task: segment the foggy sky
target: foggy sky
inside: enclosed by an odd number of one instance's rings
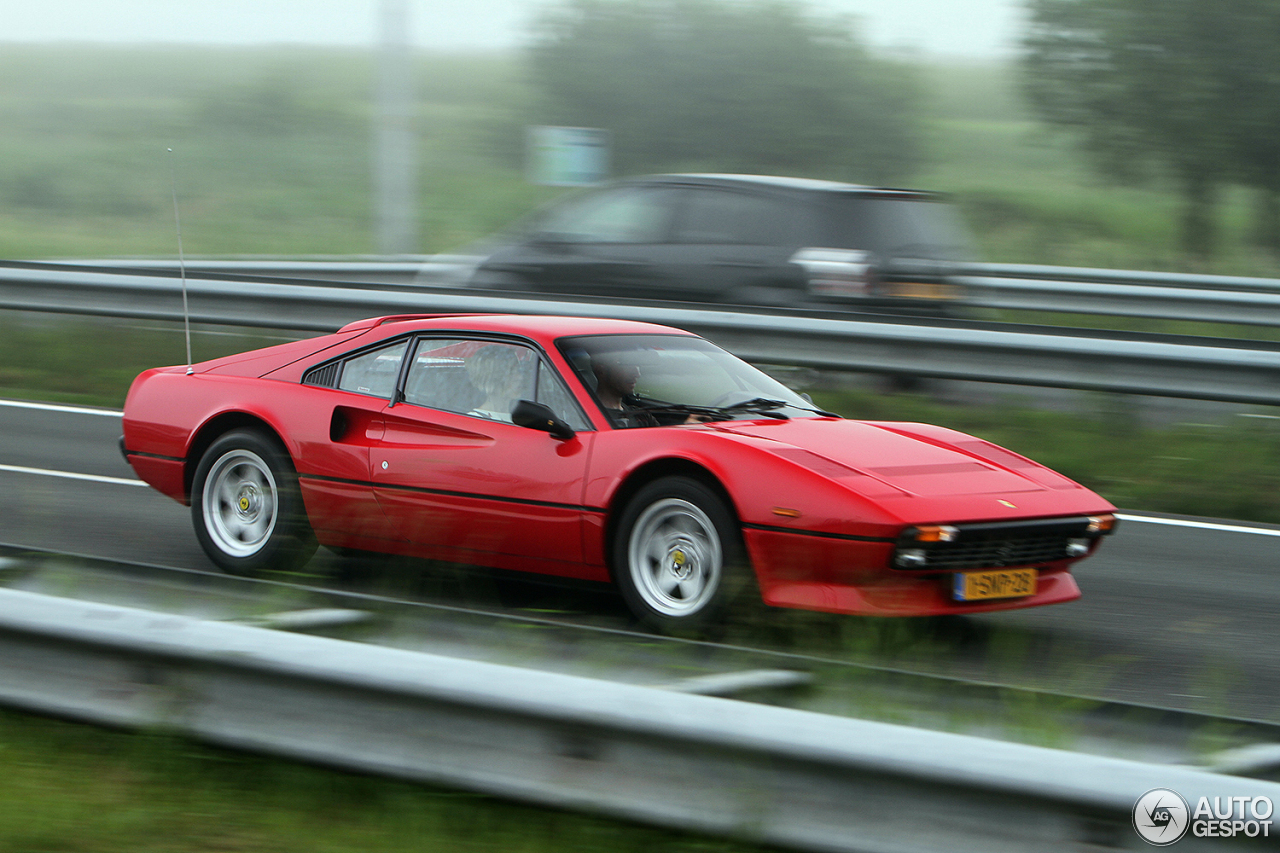
[[[288,43],[370,45],[376,40],[378,0],[34,0],[0,0],[0,41],[81,41],[115,43],[146,42],[235,44]],[[1016,41],[1022,17],[1022,0],[809,0],[801,5],[820,12],[856,16],[865,39],[878,47],[959,57],[994,58],[1009,56]],[[408,0],[413,41],[420,48],[446,50],[492,50],[518,46],[526,35],[529,22],[549,0]]]

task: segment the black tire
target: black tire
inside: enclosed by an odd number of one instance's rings
[[[302,502],[296,471],[286,451],[272,438],[257,430],[239,429],[221,436],[206,450],[197,467],[193,483],[191,506],[196,536],[210,559],[228,574],[251,576],[269,570],[291,571],[305,565],[318,547]]]
[[[735,518],[715,491],[696,479],[672,475],[645,484],[625,506],[617,524],[611,550],[613,578],[627,606],[641,623],[666,634],[698,631],[722,617],[729,607],[756,589]]]

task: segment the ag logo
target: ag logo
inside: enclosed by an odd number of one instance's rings
[[[1180,840],[1187,832],[1190,822],[1189,806],[1183,797],[1171,789],[1157,788],[1144,793],[1134,805],[1132,817],[1134,828],[1143,840],[1155,846],[1168,846]]]

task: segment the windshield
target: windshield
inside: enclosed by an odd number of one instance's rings
[[[955,261],[971,261],[975,257],[967,231],[956,210],[947,203],[924,197],[863,196],[847,194],[838,194],[831,199],[830,243],[831,247],[869,250],[884,258],[904,258]]]
[[[778,418],[826,416],[801,396],[763,372],[701,338],[685,336],[649,335],[612,335],[565,338],[558,341],[559,348],[615,427],[666,425],[691,422],[753,418]]]

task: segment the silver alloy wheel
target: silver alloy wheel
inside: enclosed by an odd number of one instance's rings
[[[277,519],[277,485],[269,466],[261,457],[249,450],[235,449],[227,452],[214,463],[206,477],[202,497],[203,516],[206,530],[219,550],[231,557],[247,557],[256,554],[271,538]]]
[[[686,617],[698,612],[713,598],[720,584],[723,568],[723,552],[718,532],[710,517],[696,504],[679,498],[669,497],[654,502],[643,511],[634,523],[628,544],[628,568],[636,590],[645,603],[659,614],[675,617]]]

